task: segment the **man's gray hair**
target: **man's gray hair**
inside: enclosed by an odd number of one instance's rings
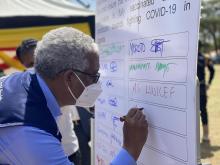
[[[97,53],[97,45],[95,44],[93,39],[89,36],[80,31],[73,28],[68,27],[58,28],[59,29],[52,30],[43,36],[42,40],[38,42],[35,52],[35,68],[38,73],[44,77],[52,79],[56,77],[58,73],[70,69],[77,69],[83,71],[87,69],[88,65],[88,60],[87,56],[92,53]]]

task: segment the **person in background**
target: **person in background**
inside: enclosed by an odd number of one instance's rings
[[[38,42],[35,52],[35,59],[34,70],[28,70],[24,72],[19,72],[0,79],[2,86],[0,90],[1,95],[0,104],[0,164],[43,165],[69,165],[71,164],[64,152],[61,143],[61,136],[56,122],[62,114],[62,107],[69,105],[81,106],[83,107],[92,106],[102,91],[100,83],[98,82],[100,75],[98,72],[99,68],[99,63],[98,48],[91,37],[73,28],[68,27],[53,30],[44,35],[42,40]],[[145,116],[141,110],[137,108],[131,108],[124,118],[123,133],[123,146],[110,165],[119,165],[123,164],[130,165],[136,165],[136,162],[147,139],[148,133],[148,124]]]
[[[1,77],[5,76],[4,72],[1,68],[0,70],[0,77]]]
[[[74,126],[72,122],[73,116],[73,111],[75,107],[73,106],[64,106],[66,107],[61,107],[62,111],[62,115],[57,119],[57,124],[59,129],[62,136],[61,142],[64,149],[65,154],[69,157],[67,158],[76,165],[81,165],[81,155],[79,150],[79,146],[77,137],[74,131]],[[28,40],[23,40],[20,46],[16,49],[16,53],[17,57],[22,64],[28,68],[32,68],[34,64],[34,52],[37,45],[37,40],[33,39],[26,39]]]
[[[20,46],[17,47],[16,52],[17,59],[27,68],[29,68],[33,67],[34,63],[34,51],[36,47],[37,43],[37,40],[33,39],[25,39],[27,40],[23,40]]]
[[[74,123],[74,130],[78,138],[82,161],[82,165],[91,165],[91,149],[89,145],[89,143],[91,139],[90,133],[91,127],[91,122],[90,120],[93,116],[94,118],[94,107],[87,108],[81,107],[76,107],[74,112],[75,116],[73,121]]]
[[[206,59],[205,57],[201,52],[201,48],[202,44],[203,43],[199,42],[198,60],[197,69],[197,75],[200,82],[200,105],[201,117],[203,128],[203,136],[202,141],[205,142],[210,142],[209,135],[208,119],[207,104],[207,88],[208,90],[210,86],[214,77],[215,70],[214,67],[213,63],[209,61],[209,63]],[[210,74],[208,82],[207,84],[206,82],[206,74],[205,69],[207,65]]]
[[[69,105],[67,106],[61,107],[62,115],[58,118],[57,123],[59,129],[62,136],[61,142],[65,153],[68,157],[69,160],[76,165],[83,165],[82,162],[81,157],[82,157],[79,145],[78,139],[74,130],[75,126],[74,127],[73,121],[75,117],[74,111],[76,111],[76,107],[73,105]]]

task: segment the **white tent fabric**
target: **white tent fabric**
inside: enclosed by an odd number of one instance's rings
[[[94,15],[94,12],[91,11],[71,2],[67,0],[0,0],[0,17],[4,17],[25,16],[44,16],[55,17],[74,16],[87,16]]]

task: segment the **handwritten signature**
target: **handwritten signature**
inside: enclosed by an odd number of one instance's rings
[[[106,82],[106,86],[109,88],[115,87],[114,86],[111,80],[109,80]]]
[[[108,102],[110,103],[108,104],[114,107],[117,107],[118,105],[118,101],[116,97],[112,98],[110,98]]]
[[[112,118],[113,128],[116,129],[118,127],[117,122],[121,121],[120,120],[120,118],[115,116],[112,116]]]
[[[116,72],[117,70],[117,63],[114,61],[113,60],[110,64],[110,71],[112,72]]]
[[[113,45],[103,47],[103,49],[101,46],[100,54],[104,57],[110,56],[116,54],[120,53],[125,47],[125,45],[121,44],[111,44]]]
[[[100,104],[104,104],[105,103],[105,99],[98,98],[97,100]]]
[[[155,69],[157,72],[163,71],[163,77],[165,77],[165,74],[168,73],[171,65],[177,65],[174,63],[169,63],[165,64],[163,63],[157,62]]]
[[[123,145],[122,144],[121,138],[120,140],[116,135],[112,133],[111,136],[111,144],[113,144],[113,142],[119,146]]]
[[[133,55],[133,54],[137,53],[141,53],[145,52],[146,47],[144,43],[140,42],[142,43],[130,43],[131,54]]]
[[[152,44],[150,51],[155,53],[160,52],[161,53],[161,57],[162,56],[164,49],[164,43],[169,42],[169,40],[161,39],[155,39],[151,41],[151,46]]]
[[[106,119],[107,117],[105,116],[107,116],[106,112],[98,112],[97,115],[99,118]]]

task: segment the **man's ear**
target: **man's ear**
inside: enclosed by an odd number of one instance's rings
[[[73,76],[75,76],[73,72],[74,71],[68,70],[64,72],[64,80],[71,84],[73,83],[75,77]]]

